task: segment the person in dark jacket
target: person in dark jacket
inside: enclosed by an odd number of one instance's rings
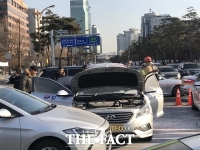
[[[83,65],[82,67],[82,71],[86,70],[87,66],[88,65]]]
[[[16,70],[15,74],[14,77],[15,75],[14,84],[14,88],[19,89],[20,89],[20,85],[21,71],[20,70]]]
[[[53,74],[52,79],[57,81],[58,79],[65,76],[65,72],[63,67],[58,67],[58,71]]]

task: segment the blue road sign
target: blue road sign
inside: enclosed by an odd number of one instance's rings
[[[61,40],[61,47],[71,47],[86,46],[95,46],[100,45],[100,36],[91,36],[87,37],[81,37],[71,38],[73,37],[67,38],[63,38],[59,39]]]
[[[76,40],[76,46],[87,46],[88,44],[88,37],[77,37]]]
[[[75,42],[75,38],[61,38],[61,47],[73,47],[77,46],[75,45],[76,43]]]

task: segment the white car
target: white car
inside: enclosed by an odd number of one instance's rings
[[[129,134],[135,134],[134,138],[142,138],[146,140],[151,140],[153,135],[153,118],[157,118],[163,115],[163,93],[156,78],[154,73],[151,73],[146,76],[146,78],[139,72],[133,69],[127,67],[123,65],[113,64],[96,64],[98,65],[93,65],[84,71],[81,72],[74,76],[72,80],[72,88],[73,94],[65,87],[61,84],[56,81],[50,79],[44,78],[33,78],[33,83],[32,94],[43,99],[52,103],[66,105],[71,106],[89,111],[99,115],[108,120],[110,124],[110,128],[114,136],[120,133]]]
[[[64,106],[54,105],[38,98],[34,96],[12,88],[4,88],[0,87],[0,149],[3,150],[67,150],[71,149],[82,150],[86,150],[90,149],[93,150],[100,149],[106,150],[112,146],[103,144],[97,143],[93,145],[89,144],[75,144],[77,143],[75,138],[72,138],[72,144],[70,144],[69,136],[65,136],[72,133],[75,134],[77,133],[80,134],[89,132],[88,134],[95,133],[96,137],[98,137],[101,135],[110,135],[109,123],[104,119],[92,113],[78,109],[73,108]],[[94,132],[98,130],[98,134]]]
[[[170,95],[175,96],[176,96],[177,89],[181,90],[180,89],[181,84],[182,86],[182,80],[176,79],[167,79],[161,76],[159,76],[159,84],[163,91],[163,94],[167,96],[172,96]]]
[[[191,91],[192,89],[192,109],[195,110],[200,110],[200,74],[199,74],[194,83],[192,86]]]

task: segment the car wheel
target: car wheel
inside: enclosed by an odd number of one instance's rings
[[[62,143],[58,141],[54,140],[44,140],[46,141],[42,141],[38,143],[37,143],[33,149],[34,150],[71,150],[65,146],[68,146],[66,145],[65,145]]]
[[[198,110],[198,108],[194,105],[193,98],[192,96],[192,110]]]
[[[172,91],[172,96],[176,96],[177,90],[178,88],[180,92],[182,92],[180,90],[180,86],[175,86]],[[180,94],[181,94],[181,93],[180,93]]]
[[[150,136],[143,139],[145,141],[151,141],[153,137],[154,136]]]

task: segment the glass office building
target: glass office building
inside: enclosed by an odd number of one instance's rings
[[[71,17],[75,18],[77,23],[78,21],[80,25],[82,30],[81,29],[81,33],[89,34],[91,29],[91,17],[90,8],[88,0],[71,0],[70,3],[70,9]],[[82,21],[81,23],[80,21]]]

